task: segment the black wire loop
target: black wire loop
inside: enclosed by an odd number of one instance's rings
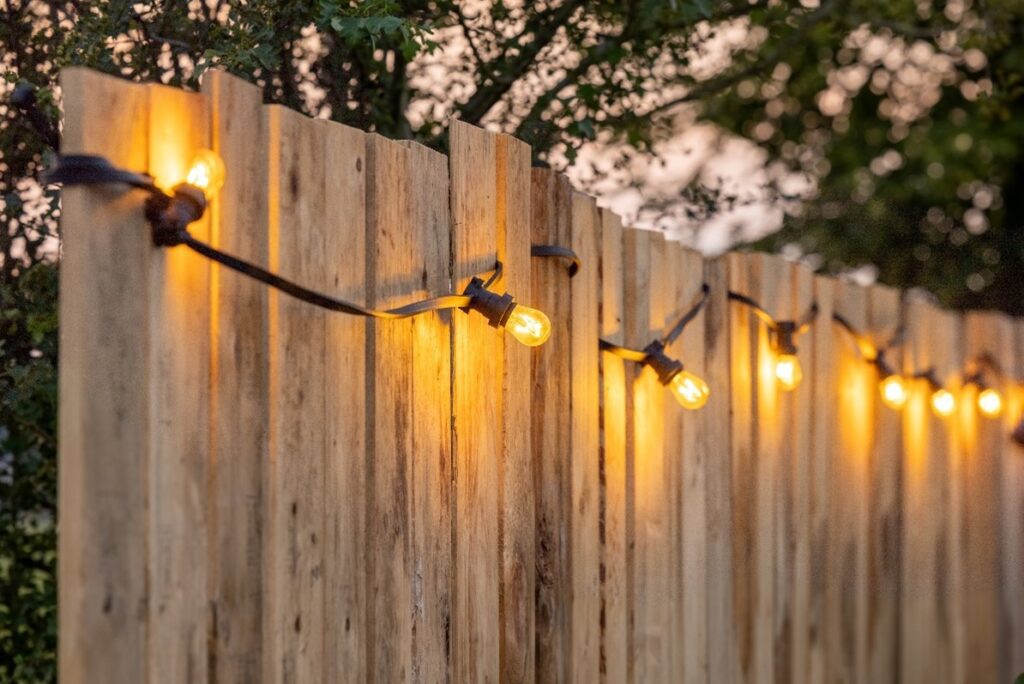
[[[797,321],[787,321],[777,320],[757,302],[748,296],[729,290],[727,299],[746,305],[771,329],[777,331],[787,323],[791,324],[793,334],[802,334],[807,332],[819,313],[819,308],[817,302],[813,302],[803,316]]]
[[[577,274],[581,266],[581,260],[573,249],[560,245],[534,244],[531,247],[531,257],[547,257],[562,258],[569,261],[567,268],[569,277],[572,278]]]
[[[603,339],[599,339],[599,348],[603,351],[607,351],[625,359],[638,362],[645,362],[649,357],[656,346],[659,352],[676,340],[686,327],[700,312],[709,300],[710,288],[705,282],[701,287],[701,291],[696,301],[691,307],[666,334],[656,340],[644,350],[638,350],[614,344]]]
[[[102,157],[93,155],[63,155],[58,158],[58,165],[45,176],[48,183],[60,183],[66,186],[81,185],[123,184],[144,190],[151,194],[146,207],[146,215],[153,229],[154,242],[159,246],[182,245],[205,257],[241,274],[254,279],[304,302],[335,312],[379,319],[401,319],[433,311],[470,307],[474,302],[474,297],[468,294],[439,296],[390,309],[374,309],[333,297],[310,289],[269,271],[255,264],[222,251],[211,245],[195,238],[187,229],[188,223],[201,217],[205,209],[205,201],[197,190],[188,186],[181,186],[169,195],[156,186],[152,177],[118,168]],[[498,260],[490,277],[482,286],[486,289],[502,275],[503,264]]]

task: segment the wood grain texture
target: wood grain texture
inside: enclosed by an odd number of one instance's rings
[[[451,678],[450,632],[452,615],[453,473],[452,466],[451,327],[453,317],[463,315],[457,311],[447,311],[412,318],[412,386],[410,421],[412,432],[412,565],[409,571],[412,584],[412,682],[444,682]],[[408,222],[416,233],[411,242],[418,259],[408,276],[423,279],[409,299],[421,299],[445,294],[449,287],[450,239],[449,182],[447,158],[421,145],[408,144],[410,215]],[[398,241],[392,249],[410,251],[408,246]],[[378,403],[379,410],[393,410],[389,405]]]
[[[680,432],[673,465],[676,475],[678,510],[674,543],[679,551],[676,585],[680,594],[675,613],[679,622],[676,631],[678,662],[675,672],[679,680],[687,682],[708,682],[708,576],[707,469],[711,455],[706,447],[708,420],[716,405],[706,406],[703,410],[689,411],[673,407]],[[675,293],[668,324],[673,326],[680,316],[688,312],[701,295],[701,287],[705,282],[704,261],[698,253],[672,245],[670,251],[672,267],[675,271]],[[708,367],[707,310],[687,325],[678,341],[669,348],[669,355],[680,360],[686,369],[707,381]],[[711,389],[712,394],[723,391],[720,385]]]
[[[1001,485],[1000,518],[1002,599],[1001,604],[1001,634],[1000,643],[1002,680],[1009,681],[1024,671],[1024,446],[1014,443],[1011,447],[1011,455],[1004,460],[1000,477]],[[1024,321],[1015,320],[1015,363],[1009,367],[1010,376],[1018,380],[1024,377]],[[1024,418],[1024,391],[1019,387],[1011,393],[1007,414],[1007,424],[1016,427]]]
[[[535,510],[531,418],[531,360],[535,350],[509,340],[505,347],[502,396],[503,429],[502,434],[500,532],[502,564],[500,620],[501,634],[501,682],[527,682],[535,679],[535,652],[534,645],[535,621]],[[532,209],[531,153],[529,146],[506,135],[498,136],[496,149],[497,193],[497,254],[505,266],[503,286],[523,304],[537,306],[532,291],[532,271],[530,250]]]
[[[904,411],[904,426],[901,591],[901,655],[900,682],[947,682],[953,677],[954,665],[950,618],[953,607],[952,574],[949,567],[949,554],[952,549],[948,519],[957,504],[951,488],[950,457],[954,421],[934,416],[929,405],[930,389],[925,381],[914,382],[910,398]],[[960,366],[955,318],[939,311],[915,294],[907,300],[908,343],[906,349],[906,365],[916,370],[934,367],[940,382],[953,381]]]
[[[265,550],[266,593],[264,675],[269,681],[292,682],[318,681],[322,674],[325,613],[323,563],[325,509],[324,492],[326,446],[325,371],[326,311],[271,290],[269,296],[270,403],[269,468],[266,487],[268,532]],[[324,193],[326,128],[319,123],[281,106],[267,107],[269,141],[269,250],[271,270],[314,289],[325,290],[331,284],[322,223],[327,207]]]
[[[959,612],[963,620],[958,647],[966,666],[959,681],[993,681],[1010,680],[1019,672],[1004,678],[1000,676],[1000,613],[1004,600],[1001,590],[1000,548],[1002,536],[993,532],[999,530],[1001,496],[1000,485],[1004,459],[1015,457],[1008,436],[1014,427],[1006,417],[988,418],[979,411],[976,403],[981,387],[970,383],[960,394],[964,407],[959,415],[958,436],[961,450],[960,483],[963,491],[960,547],[952,552],[963,561],[963,581]],[[969,368],[984,370],[983,382],[1007,397],[1010,388],[1005,377],[1001,378],[996,370],[978,365],[980,358],[990,358],[998,369],[1012,369],[1014,364],[1015,330],[1010,317],[994,313],[968,313],[964,320],[965,358]]]
[[[565,267],[561,260],[534,258],[531,269],[533,301],[552,321],[552,332],[548,342],[533,352],[532,365],[531,427],[536,516],[536,628],[535,639],[537,680],[541,682],[563,682],[569,680],[571,643],[571,602],[566,600],[572,583],[569,551],[571,480],[571,406],[572,300]],[[534,243],[572,245],[572,195],[567,181],[548,170],[534,169],[532,173],[532,205],[531,238]]]
[[[671,603],[668,599],[672,574],[671,525],[668,495],[669,482],[666,476],[665,421],[665,400],[672,401],[652,369],[634,364],[626,378],[630,393],[627,457],[632,464],[632,497],[630,595],[633,613],[629,639],[630,661],[629,677],[637,681],[670,681],[672,639]],[[624,271],[634,273],[625,284],[624,330],[627,347],[642,349],[661,332],[665,324],[667,293],[659,288],[665,277],[664,240],[660,233],[632,229],[624,231]]]
[[[211,450],[209,502],[209,594],[212,603],[210,677],[218,681],[259,681],[262,654],[263,584],[263,481],[268,453],[267,428],[269,415],[267,289],[262,285],[214,264],[211,268]],[[221,156],[227,169],[225,184],[210,207],[212,244],[220,249],[266,267],[267,263],[267,136],[260,89],[218,70],[204,76],[203,91],[209,99],[211,118],[211,148]]]
[[[601,682],[626,682],[627,662],[627,636],[629,617],[627,578],[627,470],[626,366],[628,361],[605,351],[600,357],[602,390],[601,425],[601,651]],[[620,217],[604,209],[601,213],[600,248],[600,270],[601,298],[600,302],[601,338],[617,345],[624,344],[623,230]]]
[[[826,553],[825,616],[826,680],[867,681],[867,552],[868,512],[874,400],[877,395],[877,379],[870,365],[864,361],[855,341],[840,326],[830,325],[832,336],[831,362],[835,364],[836,381],[832,403],[835,411],[830,420],[837,428],[828,453],[829,503]],[[834,288],[835,310],[860,331],[868,331],[869,315],[867,290],[841,281]]]
[[[779,466],[779,390],[774,373],[774,354],[771,349],[768,332],[744,305],[733,303],[733,358],[732,395],[734,419],[733,442],[733,506],[734,620],[740,658],[740,674],[744,681],[773,681],[774,673],[776,543],[775,500]],[[784,278],[776,261],[764,255],[730,255],[730,288],[751,297],[767,308],[772,315],[784,318],[789,306],[788,279]]]
[[[323,392],[324,396],[324,529],[323,542],[324,608],[322,681],[365,680],[368,676],[366,614],[367,599],[365,566],[367,503],[367,409],[365,391],[367,368],[366,349],[367,327],[366,319],[329,313],[325,319]],[[325,174],[321,182],[325,205],[321,225],[326,266],[324,286],[333,297],[359,302],[365,301],[366,283],[367,216],[366,211],[368,166],[365,133],[333,122],[318,122],[322,132]]]
[[[412,496],[413,423],[413,319],[375,320],[368,322],[367,352],[368,448],[368,485],[367,538],[375,541],[368,548],[367,583],[369,594],[366,623],[369,643],[368,665],[373,677],[385,681],[410,681],[413,667]],[[373,135],[367,141],[368,186],[367,207],[367,302],[373,308],[391,308],[420,299],[425,286],[412,215],[410,150],[401,144]]]
[[[743,312],[726,298],[730,285],[730,257],[721,257],[704,263],[705,281],[711,290],[704,314],[704,377],[711,391],[707,404],[701,413],[702,428],[697,450],[704,455],[706,465],[707,583],[708,682],[735,681],[739,672],[739,652],[734,630],[735,601],[734,576],[735,535],[732,500],[733,474],[732,464],[733,404],[731,373],[733,356],[731,322]]]
[[[599,400],[600,388],[598,374],[599,352],[596,340],[599,334],[598,303],[599,294],[597,225],[600,217],[593,199],[575,192],[572,199],[571,246],[584,265],[568,283],[571,298],[570,367],[571,381],[570,529],[568,537],[570,546],[571,584],[568,595],[572,603],[571,625],[570,681],[583,683],[598,682],[600,669],[600,625],[599,448]]]
[[[207,678],[207,527],[206,523],[207,467],[209,455],[210,264],[206,259],[184,248],[154,250],[150,257],[150,313],[150,446],[152,457],[149,473],[149,607],[151,623],[150,643],[154,645],[149,654],[150,682],[200,680]],[[185,179],[193,151],[209,147],[209,112],[206,97],[163,86],[150,86],[150,172],[162,187],[169,187]],[[189,232],[199,240],[209,240],[209,216],[189,225]]]
[[[455,528],[458,532],[455,556],[455,601],[453,621],[453,673],[456,680],[479,682],[497,681],[500,669],[500,600],[501,559],[499,545],[500,462],[502,454],[500,419],[504,338],[503,333],[490,327],[484,317],[476,314],[456,317],[453,321],[454,366],[453,417],[456,426],[455,457]],[[450,129],[450,158],[453,261],[452,270],[454,288],[461,293],[472,276],[493,268],[497,257],[496,213],[496,135],[454,120]]]
[[[60,272],[60,358],[58,504],[59,518],[58,552],[59,672],[62,682],[145,681],[147,674],[147,557],[148,523],[146,513],[150,456],[149,327],[150,269],[153,249],[143,213],[144,194],[119,188],[69,187],[62,192],[62,260]],[[63,152],[101,154],[119,166],[139,170],[148,169],[149,89],[76,67],[61,72],[64,115]]]
[[[902,429],[901,413],[883,404],[876,386],[873,393],[874,416],[870,462],[868,510],[869,514],[868,533],[867,680],[871,682],[896,682],[899,671],[900,535],[900,512]],[[869,290],[869,312],[866,333],[879,349],[888,344],[897,334],[904,322],[902,302],[899,291],[877,285]],[[903,370],[903,345],[898,345],[885,351],[887,361],[896,373]],[[880,381],[884,379],[876,370],[873,380]]]

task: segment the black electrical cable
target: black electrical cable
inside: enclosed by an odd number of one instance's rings
[[[802,318],[796,322],[776,320],[766,309],[750,297],[730,290],[727,299],[741,303],[751,308],[755,314],[773,330],[778,330],[786,323],[791,324],[793,334],[801,334],[807,331],[819,313],[819,308],[817,302],[812,302]]]
[[[178,195],[169,195],[158,187],[150,176],[117,168],[104,158],[92,155],[63,155],[58,159],[58,164],[46,177],[46,181],[67,186],[119,183],[144,190],[152,195],[153,207],[147,207],[147,215],[154,224],[154,236],[159,238],[158,244],[166,246],[181,244],[203,256],[241,274],[254,279],[304,302],[336,312],[380,319],[399,319],[434,311],[470,307],[474,302],[474,296],[465,294],[441,296],[390,309],[380,310],[366,307],[317,292],[264,269],[257,265],[226,253],[192,236],[183,221],[169,226],[158,226],[154,214],[166,209],[178,199]],[[498,279],[502,272],[502,264],[498,260],[491,276],[482,286],[485,290]],[[201,216],[205,206],[196,205],[198,212],[192,220]],[[195,204],[202,201],[192,197],[181,199]]]
[[[557,245],[551,245],[533,244],[531,247],[531,256],[536,257],[551,257],[567,259],[569,262],[568,267],[568,274],[570,278],[574,277],[578,272],[581,266],[581,260],[574,250],[568,247]]]
[[[648,359],[656,347],[659,352],[676,340],[686,327],[701,311],[709,299],[710,288],[705,282],[701,288],[701,294],[694,304],[665,335],[655,341],[644,350],[638,350],[614,344],[603,339],[599,339],[599,348],[631,361],[642,362]]]

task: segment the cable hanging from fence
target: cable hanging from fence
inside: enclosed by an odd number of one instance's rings
[[[503,266],[498,260],[488,280],[474,276],[462,294],[440,296],[389,309],[372,309],[312,290],[195,238],[187,226],[203,217],[209,201],[224,183],[225,167],[217,154],[209,150],[200,150],[194,156],[185,180],[174,187],[170,194],[158,187],[151,176],[118,168],[102,157],[90,155],[63,155],[46,177],[49,182],[72,186],[77,185],[122,184],[143,190],[150,195],[145,204],[145,215],[151,226],[154,244],[161,247],[182,245],[211,260],[307,303],[338,313],[381,319],[400,319],[435,311],[459,308],[466,312],[475,311],[484,316],[492,327],[503,328],[526,346],[537,346],[549,339],[551,328],[550,320],[543,312],[516,302],[512,294],[494,292],[489,288],[501,277]],[[534,245],[534,256],[556,257],[570,260],[569,275],[574,276],[580,265],[580,259],[571,249],[555,245]]]
[[[803,372],[797,354],[798,350],[795,341],[796,337],[808,331],[818,314],[818,306],[816,302],[812,303],[808,310],[800,320],[777,320],[760,304],[746,295],[729,291],[728,298],[751,308],[754,314],[764,322],[769,329],[772,351],[776,354],[775,363],[775,376],[782,388],[787,391],[795,390],[803,378]]]
[[[603,339],[599,340],[599,348],[622,358],[646,365],[656,372],[660,382],[671,389],[673,395],[684,408],[694,410],[703,407],[707,402],[710,392],[709,387],[705,381],[695,374],[684,369],[682,362],[667,355],[665,349],[680,336],[684,329],[700,312],[709,300],[710,287],[706,283],[701,286],[701,293],[695,303],[666,334],[650,343],[642,351],[614,344]]]

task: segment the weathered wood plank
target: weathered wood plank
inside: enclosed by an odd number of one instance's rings
[[[264,677],[270,681],[291,682],[317,681],[323,676],[324,598],[323,554],[326,435],[324,390],[326,311],[272,290],[268,292],[270,365],[269,370],[270,419],[269,458],[267,484],[266,593]],[[272,270],[318,291],[331,285],[323,225],[326,208],[324,187],[326,127],[296,112],[276,105],[267,108],[269,140],[269,262]]]
[[[828,321],[823,321],[832,331],[832,362],[835,366],[836,380],[831,404],[834,412],[827,419],[836,427],[835,438],[828,452],[829,501],[826,561],[824,637],[826,652],[826,680],[866,681],[867,603],[867,549],[868,511],[874,399],[877,395],[877,380],[871,367],[861,356],[856,343],[846,331]],[[867,332],[869,320],[867,290],[841,281],[834,286],[835,310],[860,331]]]
[[[601,572],[602,607],[601,616],[601,682],[625,682],[627,669],[627,636],[629,617],[627,586],[627,500],[628,496],[626,454],[627,433],[626,418],[626,361],[610,353],[601,353],[602,409],[601,479],[602,491],[601,537],[602,543]],[[623,323],[624,294],[623,285],[623,230],[620,217],[604,209],[601,213],[601,254],[600,258],[601,314],[601,338],[618,345],[624,344]]]
[[[549,341],[533,352],[532,367],[531,425],[536,514],[536,677],[539,682],[564,682],[570,678],[571,604],[565,600],[571,586],[569,545],[571,428],[571,369],[572,338],[571,327],[571,292],[564,264],[560,260],[534,258],[532,262],[532,301],[551,319],[552,331]],[[567,180],[547,170],[533,169],[532,174],[532,210],[531,233],[533,243],[572,245],[572,195]]]
[[[259,681],[262,649],[263,478],[268,456],[267,428],[269,416],[267,287],[214,264],[211,268],[211,441],[209,520],[209,584],[212,603],[210,677],[218,681]],[[210,207],[212,243],[219,248],[260,265],[267,264],[267,143],[261,90],[220,70],[207,73],[202,87],[210,102],[212,149],[222,157],[226,169],[225,184]]]
[[[413,450],[411,456],[412,563],[408,578],[412,585],[412,682],[437,682],[451,679],[450,631],[452,611],[452,509],[451,320],[462,313],[449,311],[418,316],[412,319],[412,393],[409,399]],[[391,249],[413,252],[417,260],[407,278],[420,284],[413,289],[413,300],[445,294],[449,289],[450,234],[448,159],[421,145],[409,144],[409,227],[414,232],[408,245],[398,239]],[[378,402],[378,410],[395,410],[387,405]]]
[[[1000,649],[1001,653],[1001,680],[1009,681],[1024,671],[1024,459],[1022,455],[1022,445],[1014,443],[1011,448],[1011,457],[1005,459],[1000,475],[1001,485],[1000,533],[1001,547],[1002,596]],[[1024,376],[1024,321],[1018,319],[1015,323],[1016,339],[1014,347],[1015,363],[1007,368],[1012,377],[1019,382]],[[1014,430],[1024,418],[1024,392],[1018,387],[1012,392],[1007,413],[1008,424]]]
[[[535,679],[535,545],[534,490],[531,424],[531,360],[534,350],[510,341],[505,347],[503,375],[502,412],[503,417],[501,475],[502,488],[500,513],[502,568],[501,606],[501,680],[505,682],[527,682]],[[497,138],[497,254],[505,266],[504,287],[522,303],[533,306],[530,246],[531,242],[531,152],[527,145],[505,134]]]
[[[710,454],[704,446],[707,438],[708,411],[715,408],[707,405],[696,411],[676,409],[681,434],[673,465],[677,473],[679,511],[675,543],[680,551],[676,583],[680,591],[680,603],[675,612],[680,622],[675,634],[678,641],[675,649],[682,658],[676,674],[685,682],[708,682],[708,575],[707,471]],[[701,254],[675,246],[672,262],[676,271],[673,310],[666,324],[671,326],[687,312],[701,294],[701,288],[705,281],[704,264]],[[706,324],[707,309],[690,322],[675,345],[670,346],[669,355],[680,360],[686,369],[707,381],[708,359]],[[712,387],[711,394],[722,391],[723,387]]]
[[[953,553],[962,560],[964,581],[960,609],[963,619],[958,647],[966,665],[958,681],[1000,681],[1000,616],[1003,599],[1000,589],[1000,546],[1005,538],[995,532],[999,530],[1002,462],[1014,456],[1008,436],[1014,427],[1004,414],[996,418],[987,417],[978,410],[976,401],[981,388],[972,384],[965,387],[960,396],[964,406],[960,416],[958,435],[962,452],[960,472],[962,492],[961,544]],[[1013,372],[1015,336],[1013,321],[1009,317],[993,313],[968,313],[964,323],[965,356],[969,367],[984,370],[983,381],[1002,395],[1005,404],[1008,386],[997,370],[978,364],[982,358],[989,358],[1003,372]]]
[[[455,527],[459,535],[455,556],[455,606],[453,622],[453,673],[456,680],[480,682],[497,681],[500,669],[499,585],[501,574],[499,535],[500,462],[502,454],[500,422],[504,334],[490,327],[481,315],[456,316],[453,322],[454,368],[453,409],[457,438],[454,445],[456,482]],[[453,282],[457,291],[462,291],[471,277],[494,267],[497,256],[496,215],[496,135],[454,120],[450,130],[451,205],[453,229]]]
[[[627,381],[632,396],[628,415],[631,425],[627,456],[633,463],[633,508],[631,574],[631,598],[633,613],[629,676],[638,681],[661,682],[670,680],[671,628],[670,602],[666,600],[671,590],[670,512],[667,499],[669,485],[666,477],[665,420],[665,400],[671,401],[653,369],[636,367]],[[631,229],[624,232],[624,271],[634,274],[627,278],[625,288],[624,329],[627,346],[641,349],[662,332],[665,323],[667,295],[660,287],[665,278],[664,239],[660,233]]]
[[[881,399],[876,385],[873,389],[874,417],[869,482],[868,564],[867,645],[867,682],[896,682],[899,673],[900,513],[900,484],[902,444],[902,424],[900,411],[887,407]],[[867,333],[879,349],[889,343],[898,332],[904,320],[900,291],[876,285],[869,290],[869,308]],[[895,372],[903,371],[903,344],[885,351],[885,358]],[[884,379],[876,370],[872,380],[879,382]]]
[[[367,585],[369,592],[366,619],[369,643],[368,666],[373,677],[385,681],[411,680],[413,665],[413,603],[411,519],[413,438],[413,319],[401,320],[375,320],[369,323],[367,342],[368,468],[370,484],[368,488],[367,537],[369,542]],[[410,188],[413,176],[409,148],[372,134],[367,140],[367,301],[373,308],[392,308],[420,299],[424,287],[416,224],[412,220]]]
[[[150,345],[150,438],[152,459],[149,469],[149,606],[151,626],[148,660],[150,682],[202,680],[207,677],[207,630],[208,626],[206,508],[208,490],[207,469],[210,441],[209,421],[210,299],[210,261],[184,248],[153,251],[151,258]],[[168,188],[185,179],[193,152],[209,147],[209,111],[206,97],[165,86],[150,86],[150,172],[161,187]],[[209,215],[189,226],[189,230],[196,239],[209,240]]]
[[[323,681],[362,681],[367,678],[366,581],[367,460],[366,351],[367,324],[364,319],[329,312],[325,321],[323,390],[324,394],[324,531],[323,538],[324,612],[324,658],[322,666]],[[366,134],[336,123],[318,122],[326,129],[322,133],[325,176],[321,179],[325,213],[319,221],[326,264],[325,291],[340,299],[365,302],[366,284],[367,169]]]
[[[594,200],[575,192],[572,200],[571,247],[581,259],[582,268],[568,283],[571,300],[570,364],[571,380],[570,528],[569,535],[571,571],[571,588],[563,600],[571,602],[571,681],[586,683],[598,682],[600,674],[600,637],[599,438],[599,398],[600,388],[598,376],[599,352],[597,340],[599,334],[598,305],[599,296],[597,226],[599,216]],[[563,279],[568,277],[563,265]]]
[[[144,194],[118,187],[100,188],[69,187],[62,192],[62,259],[60,273],[60,359],[58,503],[59,519],[58,551],[59,671],[61,680],[96,682],[145,681],[147,673],[147,556],[143,553],[148,537],[147,505],[150,452],[149,437],[150,395],[147,379],[150,361],[149,315],[151,292],[150,269],[154,249],[143,213]],[[138,170],[148,169],[149,89],[76,67],[61,72],[64,111],[63,152],[101,154],[120,167]]]
[[[950,630],[951,575],[948,560],[952,548],[947,521],[956,504],[952,497],[949,459],[952,419],[936,417],[930,407],[931,390],[924,381],[916,381],[904,412],[904,425],[901,596],[901,655],[900,682],[948,682],[953,671],[952,642]],[[908,344],[906,350],[907,366],[915,371],[935,367],[939,380],[948,383],[959,368],[954,318],[932,307],[917,293],[907,301]]]
[[[739,674],[739,651],[734,629],[734,616],[736,597],[734,590],[734,530],[732,492],[732,363],[733,351],[730,324],[744,313],[727,299],[730,282],[730,258],[722,257],[704,263],[705,280],[710,288],[710,297],[704,313],[704,378],[710,389],[709,401],[700,414],[702,421],[698,451],[704,455],[706,467],[707,578],[708,682],[736,681]],[[742,324],[748,325],[746,316]]]

